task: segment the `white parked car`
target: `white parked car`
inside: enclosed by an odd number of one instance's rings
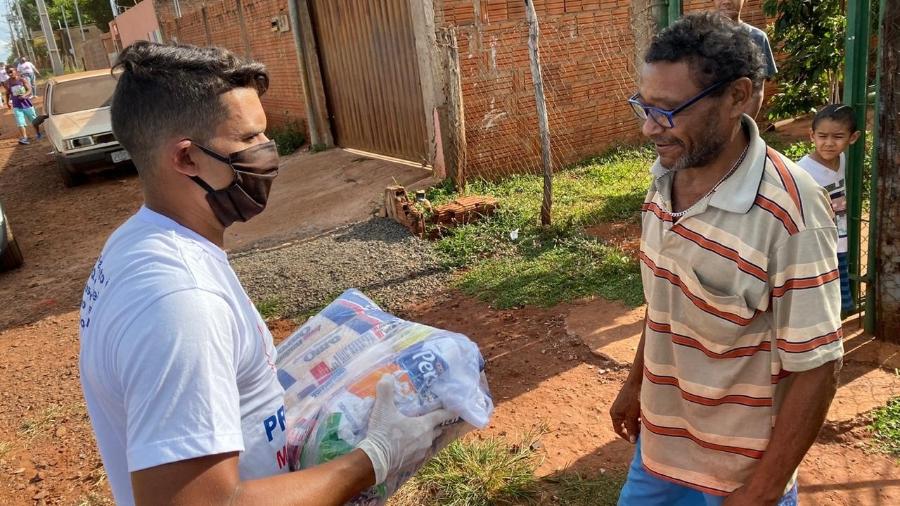
[[[130,163],[130,156],[120,145],[112,133],[110,113],[110,105],[117,80],[108,69],[70,74],[51,78],[46,84],[44,114],[39,118],[52,145],[58,169],[66,186],[73,186],[82,182],[86,173],[99,171],[124,163]]]

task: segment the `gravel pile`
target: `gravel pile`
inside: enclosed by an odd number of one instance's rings
[[[231,257],[231,263],[252,300],[276,302],[280,316],[293,317],[307,315],[320,309],[348,288],[357,288],[377,302],[388,312],[397,312],[408,304],[427,299],[447,286],[450,275],[449,271],[442,267],[429,244],[410,235],[408,231],[394,221],[383,218],[374,218],[330,234],[270,250],[242,252]]]

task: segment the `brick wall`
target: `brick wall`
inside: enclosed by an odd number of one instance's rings
[[[615,144],[639,141],[638,125],[625,101],[634,89],[634,35],[632,31],[630,0],[535,0],[535,8],[540,21],[542,66],[555,167],[561,167],[602,152]],[[524,3],[520,0],[434,0],[438,28],[457,28],[467,140],[467,170],[470,177],[496,177],[510,173],[541,171],[539,142]]]
[[[180,0],[182,18],[176,18],[172,0],[156,0],[159,23],[166,39],[202,46],[212,45],[224,47],[240,55],[249,57],[266,65],[270,74],[270,88],[262,100],[270,125],[280,125],[292,120],[305,121],[306,115],[293,36],[291,31],[272,31],[272,18],[289,15],[287,0],[216,0],[210,1]],[[241,27],[237,1],[241,1],[245,30]]]
[[[649,12],[634,12],[640,2],[608,0],[534,0],[541,30],[541,56],[555,167],[561,167],[602,152],[615,144],[641,142],[639,128],[625,100],[635,89],[636,36],[634,20],[639,16],[652,16]],[[524,4],[521,0],[434,0],[438,28],[456,28],[458,36],[466,126],[468,172],[470,176],[494,177],[517,172],[539,172],[541,167],[533,84],[531,78]],[[760,0],[747,0],[743,12],[744,20],[759,27],[766,27]],[[684,12],[712,9],[712,0],[687,0]]]
[[[635,41],[641,34],[635,34],[633,19],[650,13],[634,11],[639,2],[624,0],[534,0],[541,27],[542,62],[555,167],[561,167],[604,151],[615,144],[639,142],[640,131],[625,100],[635,90]],[[515,172],[540,172],[540,146],[527,42],[528,34],[523,0],[434,0],[437,30],[456,29],[458,39],[466,126],[468,175],[494,177]],[[157,0],[157,13],[166,39],[201,45],[216,44],[265,63],[271,72],[272,86],[262,102],[273,124],[306,117],[292,33],[271,31],[271,17],[287,13],[287,0],[215,0],[204,4],[201,0],[180,0],[182,18],[175,19],[172,0]],[[758,26],[765,26],[760,0],[749,0],[744,9],[744,19]],[[712,0],[689,0],[685,2],[685,12],[711,8]],[[236,1],[241,1],[246,31],[242,31]]]
[[[765,30],[767,21],[762,8],[763,0],[746,0],[742,9],[741,19],[746,22]],[[713,0],[687,0],[683,2],[683,9],[685,13],[688,13],[714,9],[714,5]]]

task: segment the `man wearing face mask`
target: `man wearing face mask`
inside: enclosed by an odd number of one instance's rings
[[[110,236],[86,283],[81,306],[81,380],[90,418],[115,500],[119,505],[214,504],[243,505],[339,505],[376,483],[433,443],[436,427],[451,418],[445,410],[416,418],[402,416],[393,404],[393,383],[381,381],[366,438],[353,452],[312,469],[288,474],[284,393],[276,377],[273,338],[234,273],[222,248],[225,229],[234,222],[249,220],[264,210],[271,186],[279,171],[276,145],[265,136],[266,119],[259,97],[268,89],[269,77],[263,65],[241,60],[225,50],[138,42],[122,52],[114,70],[119,75],[111,112],[114,133],[133,158],[143,186],[144,206]]]

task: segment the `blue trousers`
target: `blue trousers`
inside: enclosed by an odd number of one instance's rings
[[[838,253],[838,261],[840,280],[842,312],[848,313],[853,309],[853,305],[851,293],[848,266],[848,257],[847,253]]]
[[[694,489],[659,478],[651,474],[644,468],[641,456],[640,439],[638,439],[635,455],[630,466],[626,482],[620,494],[617,506],[720,506],[726,497],[703,493]],[[778,506],[798,506],[798,490],[795,482],[792,489],[779,501]]]

